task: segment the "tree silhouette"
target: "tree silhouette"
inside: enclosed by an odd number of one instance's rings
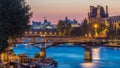
[[[28,4],[26,4],[25,0],[0,0],[0,51],[4,50],[8,45],[8,42],[7,42],[10,37],[13,38],[21,37],[25,30],[28,29],[29,18],[30,19],[32,15],[32,13],[30,11],[31,8],[30,7]]]
[[[57,25],[57,31],[61,33],[62,36],[70,36],[71,28],[71,23],[67,21],[65,21],[59,20],[58,24]]]

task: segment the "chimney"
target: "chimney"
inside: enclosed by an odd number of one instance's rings
[[[94,6],[90,6],[90,13],[92,13],[94,8]]]
[[[106,15],[108,18],[108,6],[106,6]]]
[[[101,18],[101,14],[100,16],[101,12],[101,6],[99,5],[97,5],[97,18]]]
[[[108,6],[106,6],[106,14],[108,14]]]

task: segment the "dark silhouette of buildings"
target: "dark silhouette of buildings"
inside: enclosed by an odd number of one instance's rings
[[[106,6],[106,10],[104,9],[105,8],[99,5],[96,6],[98,7],[90,6],[90,12],[88,14],[88,20],[87,18],[88,23],[102,23],[106,24],[115,23],[120,23],[120,16],[109,16],[108,7],[109,6]]]
[[[108,30],[108,28],[106,32],[112,30],[116,32],[117,35],[118,32],[118,30],[120,34],[120,16],[109,16],[108,6],[106,6],[106,9],[103,7],[99,5],[96,6],[98,7],[92,6],[90,6],[90,12],[88,14],[87,23],[89,24],[100,23],[104,24],[111,29]]]
[[[104,9],[105,8],[99,5],[96,6],[98,7],[90,6],[90,12],[88,14],[88,19],[89,23],[99,23],[104,21],[104,18],[108,18],[109,16],[108,10],[108,6],[106,6],[106,10]]]
[[[88,17],[93,18],[104,18],[109,17],[108,8],[108,6],[106,6],[106,10],[105,12],[104,7],[103,7],[99,5],[97,7],[91,6],[90,7],[90,12],[88,13]]]

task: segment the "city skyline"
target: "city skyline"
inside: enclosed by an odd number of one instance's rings
[[[100,5],[104,7],[104,9],[107,4],[108,6],[108,11],[110,16],[120,15],[119,11],[120,7],[118,6],[120,1],[118,0],[112,1],[114,0],[68,0],[70,1],[66,0],[58,0],[60,1],[56,0],[26,0],[27,2],[31,7],[31,11],[33,12],[33,16],[31,20],[35,21],[39,21],[43,22],[45,16],[50,22],[54,23],[52,24],[56,24],[59,22],[57,21],[63,19],[67,16],[69,17],[67,18],[79,20],[77,21],[80,22],[86,17],[87,17],[87,15],[90,10],[89,6],[95,6]]]

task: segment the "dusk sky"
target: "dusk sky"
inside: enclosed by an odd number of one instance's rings
[[[54,23],[52,24],[56,24],[59,22],[57,21],[65,18],[63,17],[67,17],[66,16],[72,20],[73,19],[79,20],[77,21],[80,22],[86,17],[87,17],[87,15],[89,11],[90,7],[89,9],[89,6],[93,6],[102,5],[104,8],[107,4],[109,8],[109,15],[112,16],[116,15],[120,15],[120,0],[26,0],[29,5],[30,5],[32,9],[30,10],[33,12],[33,16],[31,20],[35,21],[39,21],[43,22],[45,16],[50,22]]]

